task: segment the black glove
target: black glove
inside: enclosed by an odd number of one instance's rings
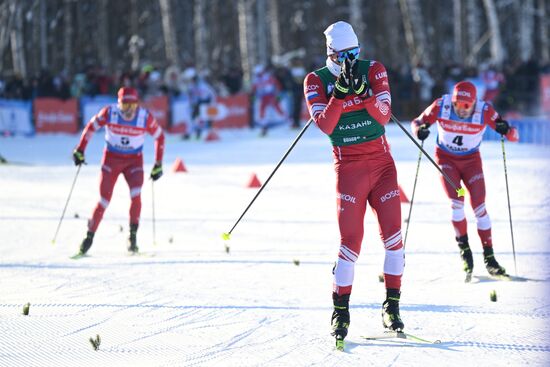
[[[422,124],[424,125],[420,125],[417,131],[417,137],[419,140],[424,141],[430,134],[429,125],[427,124]]]
[[[352,58],[350,59],[351,67],[351,86],[355,94],[360,95],[364,95],[367,91],[367,84],[366,80],[367,80],[366,76],[360,74],[358,69],[359,65],[358,60]]]
[[[332,94],[335,98],[339,99],[343,99],[349,94],[350,88],[351,66],[350,60],[346,58],[343,63],[341,67],[341,71],[339,76],[334,86]]]
[[[497,120],[495,124],[496,126],[495,128],[496,132],[502,135],[506,135],[510,130],[510,126],[508,122],[504,120],[500,119],[498,120]]]
[[[81,151],[75,149],[73,152],[73,161],[76,166],[79,166],[85,163],[84,153]]]
[[[163,174],[162,165],[161,163],[155,163],[155,164],[152,169],[150,174],[150,178],[154,181],[158,180]]]

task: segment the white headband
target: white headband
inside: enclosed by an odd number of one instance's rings
[[[359,46],[358,39],[352,27],[348,22],[339,21],[330,25],[324,32],[326,39],[327,55],[331,55],[338,51]]]

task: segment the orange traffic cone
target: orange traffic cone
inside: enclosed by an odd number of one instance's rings
[[[187,172],[187,170],[183,162],[180,158],[177,158],[174,162],[172,166],[172,171],[175,172]]]
[[[398,185],[400,194],[400,202],[403,203],[408,203],[410,202],[408,198],[404,192],[404,191],[400,185]]]
[[[217,132],[213,129],[211,130],[210,130],[205,138],[205,141],[208,142],[220,140],[220,137]]]
[[[260,181],[255,173],[253,173],[247,185],[248,188],[260,188],[262,185]]]

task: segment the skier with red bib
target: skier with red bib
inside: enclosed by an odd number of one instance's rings
[[[422,114],[412,121],[411,126],[418,139],[423,141],[430,135],[430,125],[437,124],[437,142],[435,154],[436,161],[441,168],[457,186],[462,181],[470,193],[470,202],[476,217],[478,234],[482,243],[484,260],[487,271],[494,276],[506,276],[506,271],[496,260],[494,255],[491,230],[491,221],[485,206],[486,191],[481,158],[479,148],[485,131],[488,126],[507,138],[510,142],[517,142],[519,138],[517,129],[509,125],[495,110],[492,105],[482,100],[478,100],[475,86],[470,81],[461,81],[455,85],[452,95],[444,95],[433,102]],[[466,281],[470,281],[473,268],[473,258],[469,243],[467,231],[467,223],[464,210],[464,197],[456,197],[456,191],[441,177],[444,189],[451,202],[452,212],[452,221],[466,276]]]
[[[350,324],[349,302],[354,276],[355,264],[360,253],[364,230],[363,225],[366,208],[369,203],[379,223],[380,235],[385,248],[384,277],[386,289],[386,299],[383,303],[382,312],[383,326],[397,332],[404,328],[399,311],[401,280],[404,267],[404,251],[401,232],[401,211],[396,169],[385,135],[384,125],[389,121],[391,114],[391,95],[386,69],[379,61],[359,59],[359,45],[357,37],[351,25],[341,21],[331,25],[325,30],[327,53],[326,66],[308,74],[304,82],[304,93],[310,115],[317,126],[328,136],[331,143],[335,162],[337,215],[341,238],[337,262],[333,271],[333,294],[332,335],[336,337],[337,348],[341,349]]]
[[[149,111],[139,105],[138,94],[134,88],[124,87],[118,90],[118,104],[104,107],[90,120],[83,130],[79,143],[73,153],[73,160],[76,166],[85,163],[84,154],[86,147],[94,132],[105,126],[105,137],[106,145],[103,156],[100,178],[100,199],[95,208],[92,217],[88,222],[88,229],[87,234],[80,246],[78,256],[84,256],[92,245],[95,232],[111,199],[114,187],[119,175],[123,175],[129,187],[131,200],[129,225],[130,231],[128,242],[128,251],[135,254],[139,251],[136,238],[141,209],[141,190],[144,180],[142,151],[146,132],[155,138],[155,163],[150,175],[150,179],[157,180],[162,176],[162,160],[164,148],[164,133],[153,116]]]

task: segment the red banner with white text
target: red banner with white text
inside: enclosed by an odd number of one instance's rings
[[[37,133],[53,132],[56,133],[60,132],[65,133],[76,133],[78,130],[78,102],[76,98],[65,100],[54,98],[36,98],[34,101],[34,107],[35,129]]]
[[[216,103],[208,107],[207,111],[207,115],[212,118],[214,127],[219,128],[235,128],[248,127],[250,122],[250,104],[249,95],[244,93],[226,97],[220,97],[216,99]]]
[[[144,108],[148,109],[162,128],[165,129],[167,128],[169,119],[168,118],[169,108],[168,97],[163,95],[164,96],[156,96],[148,98],[141,103]]]

